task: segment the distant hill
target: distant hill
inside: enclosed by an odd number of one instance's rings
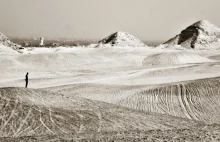
[[[201,20],[203,21],[199,21],[188,27],[184,30],[178,35],[164,43],[164,44],[173,45],[179,45],[185,48],[192,49],[220,49],[220,38],[219,40],[220,34],[220,29],[206,20]]]
[[[128,33],[119,31],[119,32],[114,33],[100,41],[99,42],[99,43],[104,44],[110,44],[114,46],[126,46],[137,47],[141,47],[146,46],[145,44],[138,39]]]
[[[19,45],[14,43],[11,41],[10,41],[8,37],[2,33],[0,33],[0,44],[5,46],[8,47],[13,47],[11,48],[15,49],[19,47]]]
[[[47,37],[44,41],[44,42],[45,47],[49,47],[66,46],[86,46],[92,44],[96,44],[99,42],[96,40],[71,40],[55,39],[47,39]],[[15,38],[15,37],[11,39],[13,42],[21,45],[24,47],[39,47],[40,39],[28,38]]]
[[[44,42],[46,47],[50,47],[65,46],[87,46],[91,44],[98,44],[98,40],[71,40],[55,39],[48,39],[46,38]],[[24,47],[39,47],[40,40],[39,39],[37,40],[33,38],[17,38],[14,37],[10,38],[12,42],[13,42],[17,44],[22,45]],[[162,41],[153,41],[145,40],[147,41],[143,41],[143,44],[150,46],[156,46],[162,43]]]

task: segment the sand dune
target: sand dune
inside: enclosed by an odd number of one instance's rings
[[[37,136],[32,137],[28,136],[20,137],[8,137],[0,138],[1,141],[9,141],[7,142],[15,141],[24,142],[31,141],[29,142],[48,141],[59,141],[57,142],[63,141],[67,142],[76,141],[84,142],[85,141],[100,141],[104,142],[108,141],[121,142],[126,141],[124,142],[145,141],[149,142],[156,141],[181,141],[198,142],[211,141],[216,142],[220,140],[220,132],[219,130],[220,126],[217,124],[213,125],[199,126],[197,128],[189,129],[184,129],[162,130],[158,130],[142,131],[138,130],[134,131],[123,131],[111,132],[99,133],[95,135],[87,134],[79,135],[75,135],[70,137],[66,136],[60,136],[52,135],[54,136],[49,135]]]
[[[114,105],[75,97],[66,97],[62,95],[41,90],[36,90],[20,88],[0,88],[1,114],[1,131],[0,136],[3,137],[41,136],[50,135],[65,135],[67,136],[81,134],[94,134],[103,132],[107,132],[137,130],[147,130],[162,129],[160,130],[176,129],[193,128],[202,123],[174,117],[151,113],[145,113]]]
[[[150,88],[153,86],[139,85],[114,85],[94,84],[86,83],[88,84],[83,83],[85,84],[76,84],[70,85],[60,86],[45,88],[45,90],[49,90],[50,91],[64,94],[66,96],[73,96],[85,98],[92,100],[96,100],[115,104],[122,99],[125,98],[129,97],[129,96],[139,92],[142,90],[145,90]]]
[[[91,81],[91,83],[103,84],[110,85],[150,85],[163,84],[172,83],[189,80],[194,80],[198,79],[211,78],[220,76],[220,74],[217,69],[219,69],[219,67],[218,63],[212,65],[204,64],[196,66],[192,65],[188,66],[189,67],[184,66],[170,67],[160,67],[152,69],[144,69],[136,71],[132,73],[126,74],[122,76],[115,77],[97,80]],[[179,69],[180,71],[182,67],[186,72],[182,71],[178,72]]]
[[[6,45],[2,45],[0,42],[0,54],[18,54],[18,52],[13,49],[13,48],[5,46]]]
[[[219,132],[218,131],[219,126],[212,123],[220,123],[219,114],[219,78],[207,79],[208,78],[220,76],[220,63],[208,57],[220,55],[215,51],[182,51],[176,50],[138,47],[134,48],[130,47],[76,48],[67,49],[62,47],[54,49],[52,48],[44,51],[44,48],[25,49],[24,54],[1,54],[0,59],[1,74],[0,75],[0,87],[14,86],[14,88],[0,88],[1,114],[0,122],[1,127],[0,140],[4,140],[13,141],[15,136],[18,140],[40,141],[49,140],[59,141],[63,140],[92,140],[96,141],[100,139],[104,141],[112,140],[125,141],[134,140],[138,141],[145,140],[151,141],[161,139],[173,140],[177,139],[182,140],[181,138],[187,135],[188,140],[200,140],[199,134],[205,135],[207,139]],[[38,88],[37,90],[20,88],[16,87],[23,87],[25,83],[24,76],[29,71],[29,88]],[[148,64],[143,66],[143,61]],[[148,63],[154,64],[149,66]]]
[[[150,56],[144,59],[143,64],[144,66],[151,65],[169,65],[184,64],[201,63],[209,62],[213,62],[215,61],[204,57],[199,56],[199,55],[187,53],[177,52],[175,53],[163,53]]]
[[[5,52],[1,52],[3,48],[3,51],[6,51],[8,53],[14,53],[12,52],[16,53],[15,49],[17,49],[21,46],[17,44],[16,44],[9,40],[9,38],[7,36],[0,32],[0,53],[4,53]],[[9,48],[6,48],[7,47]]]
[[[2,54],[0,58],[1,62],[0,63],[2,75],[0,73],[0,87],[5,87],[9,86],[20,87],[24,87],[24,75],[26,72],[30,72],[30,88],[41,88],[66,85],[72,84],[83,83],[122,85],[148,85],[159,84],[189,80],[211,77],[216,77],[220,75],[219,68],[219,63],[207,58],[209,54],[211,55],[218,56],[217,52],[203,53],[194,53],[194,54],[186,52],[180,53],[174,50],[164,50],[140,48],[113,47],[109,48],[96,49],[92,48],[86,49],[82,48],[74,49],[69,53],[54,53],[52,47],[50,53],[46,53],[32,54],[36,51],[31,51],[31,54]],[[148,62],[156,65],[147,66],[143,66],[142,63],[144,59]],[[155,58],[155,56],[164,57],[160,59],[155,59],[156,61],[152,63],[152,60],[148,60],[148,58]]]
[[[220,84],[219,85],[220,79],[218,78],[214,78],[212,79],[207,79],[192,81],[156,86],[128,86],[106,85],[86,84],[76,85],[62,86],[55,88],[49,88],[49,90],[62,93],[68,96],[71,94],[73,95],[95,100],[103,101],[135,109],[171,115],[190,119],[203,121],[209,123],[220,123],[219,115],[220,116],[219,110],[220,100],[219,92]]]
[[[176,116],[183,117],[196,120],[200,120],[209,123],[220,123],[219,115],[220,117],[219,108],[220,97],[219,90],[219,78],[210,79],[200,80],[189,82],[183,83],[175,83],[175,85],[167,85],[153,89],[145,90],[128,97],[128,98],[124,99],[117,103],[118,104],[132,108],[143,110]]]

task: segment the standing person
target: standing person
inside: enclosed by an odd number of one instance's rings
[[[29,75],[28,71],[25,78],[26,83],[25,88],[29,87],[28,86],[28,73]]]

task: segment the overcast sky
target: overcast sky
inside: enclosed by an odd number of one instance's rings
[[[0,0],[0,31],[6,34],[8,36],[31,37],[40,36],[58,38],[81,39],[98,39],[103,38],[116,31],[126,31],[143,40],[153,41],[158,40],[164,41],[177,34],[186,27],[199,20],[204,19],[208,20],[212,23],[220,27],[220,20],[219,16],[220,12],[220,0]]]

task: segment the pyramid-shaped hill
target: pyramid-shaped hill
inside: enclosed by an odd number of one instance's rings
[[[114,33],[104,39],[98,42],[101,44],[109,44],[113,46],[122,46],[122,47],[126,46],[137,47],[141,47],[146,46],[145,44],[135,37],[131,35],[130,34],[125,32],[119,32],[121,31]]]
[[[204,49],[220,49],[220,28],[217,27],[209,22],[205,20],[201,20],[203,21],[199,21],[188,27],[184,30],[178,35],[163,44],[174,45],[179,45],[185,48],[192,49],[199,49],[197,50]]]
[[[14,43],[9,40],[9,38],[2,33],[0,33],[0,45],[3,45],[9,47],[13,47],[11,48],[15,49],[19,47],[21,46],[19,45]]]

